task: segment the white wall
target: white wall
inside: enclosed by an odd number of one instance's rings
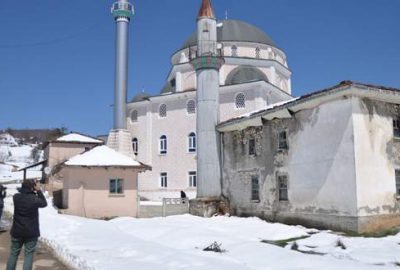
[[[291,203],[296,210],[307,212],[307,207],[315,207],[315,211],[322,210],[335,214],[356,215],[356,189],[355,178],[353,137],[352,104],[351,99],[344,99],[323,104],[311,111],[306,111],[296,114],[301,126],[299,132],[289,136],[290,148],[288,158],[288,170],[290,182],[289,194]]]
[[[386,107],[395,106],[391,104],[386,105],[382,102],[366,101],[359,98],[354,98],[353,103],[354,112],[353,121],[354,121],[356,168],[357,182],[358,214],[361,216],[367,216],[381,214],[388,214],[399,213],[399,208],[395,206],[398,203],[396,198],[395,169],[400,168],[396,162],[398,163],[398,158],[392,156],[399,154],[395,152],[396,142],[393,142],[393,129],[392,118]]]

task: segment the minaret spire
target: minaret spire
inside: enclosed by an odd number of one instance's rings
[[[215,19],[215,17],[212,5],[211,0],[202,0],[202,4],[199,11],[198,16],[198,18],[202,18],[204,17],[208,18]]]

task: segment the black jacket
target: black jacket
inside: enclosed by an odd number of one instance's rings
[[[6,190],[1,184],[0,186],[0,208],[3,208],[4,206],[4,199],[6,196]]]
[[[13,196],[14,206],[14,216],[12,228],[10,233],[12,237],[17,238],[26,238],[24,239],[36,238],[40,236],[39,221],[39,213],[38,209],[43,208],[47,206],[47,202],[42,192],[38,190],[37,194],[31,191],[21,188],[18,193]]]

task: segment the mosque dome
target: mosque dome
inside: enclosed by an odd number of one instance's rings
[[[264,81],[268,82],[268,79],[266,75],[261,71],[255,67],[249,66],[238,66],[229,73],[226,79],[226,85],[231,85],[245,83],[257,81]]]
[[[248,23],[238,20],[223,20],[218,23],[222,23],[222,27],[218,27],[218,34],[217,32],[219,42],[243,42],[256,43],[268,45],[275,47],[277,47],[275,43],[267,34],[257,27]],[[197,46],[197,32],[194,32],[190,37],[185,43],[181,49],[184,49],[193,46]]]
[[[145,92],[142,92],[140,93],[135,96],[134,97],[131,101],[132,102],[140,102],[148,99],[152,96],[151,95]]]

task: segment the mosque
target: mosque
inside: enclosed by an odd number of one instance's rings
[[[256,216],[271,221],[348,231],[364,232],[375,231],[400,225],[400,89],[348,81],[299,97],[292,97],[291,74],[286,55],[268,35],[254,25],[238,20],[216,20],[210,0],[203,0],[197,18],[197,30],[171,58],[172,66],[165,85],[156,96],[141,92],[128,103],[126,98],[128,81],[128,27],[135,10],[128,0],[118,0],[112,7],[117,32],[114,125],[104,147],[99,141],[76,134],[49,144],[47,159],[63,168],[51,183],[58,181],[66,213],[92,217],[119,216],[123,215],[138,216],[137,207],[144,201],[160,201],[164,198],[177,198],[183,190],[190,198],[190,214],[207,217],[221,211],[240,216]]]
[[[197,156],[196,116],[197,112],[196,103],[196,90],[198,85],[195,67],[191,64],[191,60],[196,57],[197,47],[197,32],[195,32],[187,40],[171,57],[172,67],[165,84],[158,95],[153,96],[144,92],[137,94],[127,106],[128,117],[127,126],[133,137],[133,148],[138,160],[151,166],[152,170],[139,176],[140,194],[143,198],[151,200],[160,200],[165,197],[176,197],[182,189],[192,198],[196,196],[197,176],[196,160]],[[219,71],[219,117],[222,121],[264,108],[269,105],[291,99],[291,72],[289,68],[286,55],[267,34],[255,26],[246,22],[237,20],[222,20],[217,22],[217,52],[225,61]]]

